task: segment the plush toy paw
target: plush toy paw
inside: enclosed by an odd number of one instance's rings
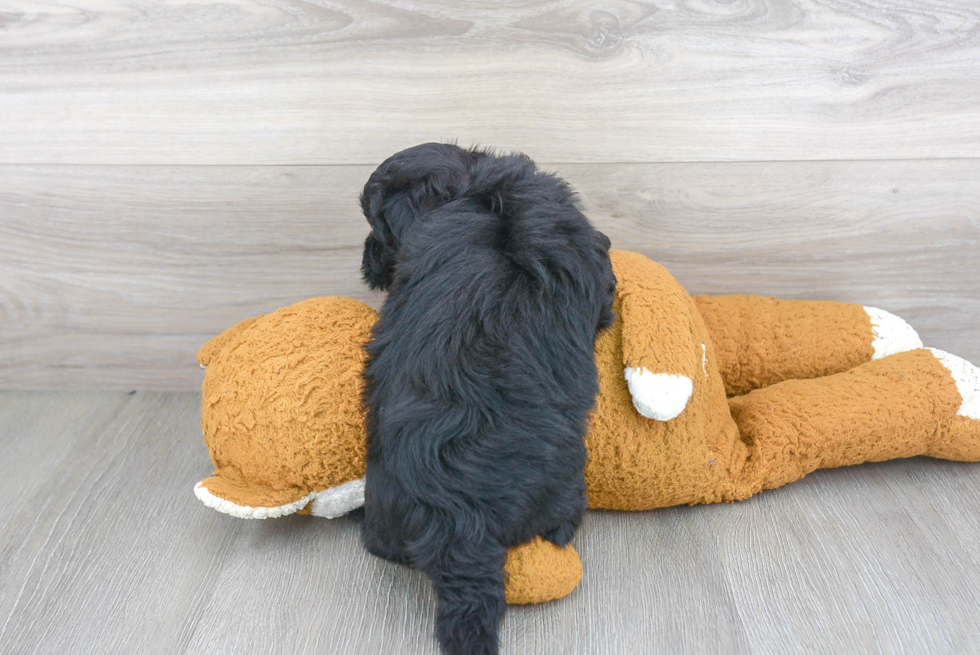
[[[923,344],[917,332],[902,318],[885,310],[873,307],[865,306],[864,309],[867,313],[871,321],[873,332],[873,338],[872,345],[874,352],[872,359],[876,360],[889,355],[922,348]]]
[[[962,400],[956,415],[974,419],[980,420],[980,368],[966,360],[941,350],[931,348],[929,349],[950,373]]]
[[[677,417],[683,412],[693,392],[693,381],[686,376],[652,372],[644,368],[626,367],[625,376],[634,406],[642,416],[659,421],[668,421]]]
[[[510,549],[505,565],[506,578],[505,591],[508,604],[526,604],[546,602],[566,596],[578,586],[583,574],[581,562],[575,548],[570,544],[562,548],[537,536],[533,541]]]

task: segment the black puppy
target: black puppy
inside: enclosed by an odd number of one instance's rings
[[[598,389],[593,350],[597,332],[611,323],[615,281],[608,254],[610,243],[578,209],[573,191],[563,180],[541,171],[524,155],[495,156],[492,152],[433,143],[414,147],[390,157],[370,176],[360,200],[372,230],[365,243],[362,274],[371,287],[389,291],[368,346],[365,401],[368,412],[368,442],[363,541],[371,553],[421,569],[431,577],[438,600],[437,637],[449,655],[497,654],[499,625],[505,610],[503,566],[508,548],[541,536],[564,547],[580,524],[586,504],[584,476],[586,421]]]

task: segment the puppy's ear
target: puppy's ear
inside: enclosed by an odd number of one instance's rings
[[[364,281],[374,290],[386,291],[392,284],[394,272],[395,252],[372,234],[366,238],[364,248],[361,269]]]
[[[386,166],[385,164],[372,174],[365,186],[360,198],[363,213],[377,236],[394,247],[400,242],[408,228],[415,220],[419,209],[410,194],[410,188],[399,187],[397,180],[393,178]]]
[[[479,158],[486,155],[482,152],[466,150],[450,144],[427,143],[404,150],[387,159],[370,177],[361,195],[362,209],[376,235],[389,246],[396,249],[418,217],[458,197],[466,187],[469,180],[469,167]]]
[[[615,295],[617,280],[613,271],[610,258],[608,252],[611,246],[611,240],[600,231],[595,231],[597,248],[601,262],[602,275],[600,279],[600,285],[602,285],[602,303],[598,323],[598,330],[601,331],[611,326],[615,320],[615,315],[612,309]]]
[[[611,247],[611,240],[603,233],[597,230],[596,231],[596,238],[598,247],[607,254]]]
[[[612,326],[615,321],[615,314],[613,310],[613,305],[617,280],[611,269],[605,277],[604,284],[605,284],[602,304],[597,325],[597,330],[601,331]]]

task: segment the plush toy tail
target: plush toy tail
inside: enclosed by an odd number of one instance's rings
[[[730,462],[733,484],[733,499],[743,499],[761,490],[779,487],[818,469],[921,455],[965,461],[980,461],[980,370],[968,362],[938,350],[919,349],[885,357],[839,374],[811,380],[788,380],[730,400],[730,407],[742,435]]]

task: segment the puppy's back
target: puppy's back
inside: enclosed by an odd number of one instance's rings
[[[418,393],[442,400],[466,401],[464,389],[499,395],[515,412],[536,402],[550,407],[573,405],[589,408],[596,391],[593,346],[597,330],[611,322],[611,296],[615,283],[608,257],[609,240],[595,230],[577,208],[572,193],[561,180],[537,171],[526,158],[510,157],[488,162],[486,174],[478,168],[467,194],[440,207],[418,222],[401,244],[398,267],[370,349],[377,380],[404,389],[406,383]],[[487,404],[485,395],[471,399],[477,404]],[[478,184],[488,177],[491,184]]]
[[[366,530],[384,535],[390,547],[431,576],[439,598],[439,638],[448,653],[495,652],[497,627],[504,610],[502,567],[507,548],[553,529],[556,518],[584,508],[585,423],[597,389],[593,349],[596,331],[611,320],[611,299],[614,282],[608,256],[609,240],[594,230],[575,205],[574,196],[561,179],[539,172],[525,156],[478,158],[467,172],[467,184],[417,216],[390,253],[389,293],[370,344],[366,374],[369,436]]]

